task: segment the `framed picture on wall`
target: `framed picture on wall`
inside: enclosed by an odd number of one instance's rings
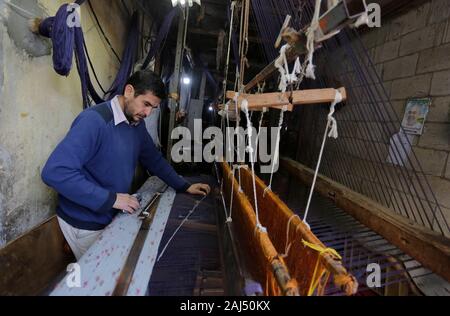
[[[407,101],[406,107],[402,123],[402,128],[406,134],[418,135],[422,135],[425,122],[427,116],[430,108],[432,99],[430,98],[412,98]]]

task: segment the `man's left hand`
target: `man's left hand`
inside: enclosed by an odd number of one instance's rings
[[[211,190],[209,185],[200,183],[197,183],[192,185],[187,189],[187,193],[193,194],[196,195],[207,195],[209,194]]]

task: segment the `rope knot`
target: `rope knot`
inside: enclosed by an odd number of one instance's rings
[[[261,223],[257,223],[257,224],[255,228],[255,234],[257,230],[262,233],[267,234],[267,230],[266,227],[262,226]]]
[[[266,194],[270,191],[271,193],[272,189],[270,184],[269,186],[268,186],[264,189],[263,196],[264,198]]]
[[[328,135],[328,137],[333,137],[331,138],[338,139],[337,123],[336,119],[333,116],[333,115],[335,111],[335,107],[337,104],[342,102],[343,98],[342,94],[337,89],[336,91],[335,99],[333,102],[330,107],[330,111],[328,115],[328,119],[330,126],[330,131]]]

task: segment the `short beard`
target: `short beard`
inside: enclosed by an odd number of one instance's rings
[[[125,105],[124,112],[125,116],[130,123],[136,123],[136,122],[133,117],[133,115],[130,115],[128,110],[129,106],[129,101],[125,100]]]

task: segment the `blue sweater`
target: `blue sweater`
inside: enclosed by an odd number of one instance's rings
[[[156,148],[143,122],[136,126],[128,125],[125,121],[115,126],[110,101],[83,111],[75,120],[68,134],[59,144],[49,158],[42,172],[42,178],[45,183],[55,189],[59,195],[58,216],[74,227],[86,230],[100,230],[107,226],[119,211],[112,208],[116,199],[116,193],[129,193],[138,160],[148,170],[159,177],[178,192],[184,192],[188,189],[189,185],[183,178],[179,176]]]

